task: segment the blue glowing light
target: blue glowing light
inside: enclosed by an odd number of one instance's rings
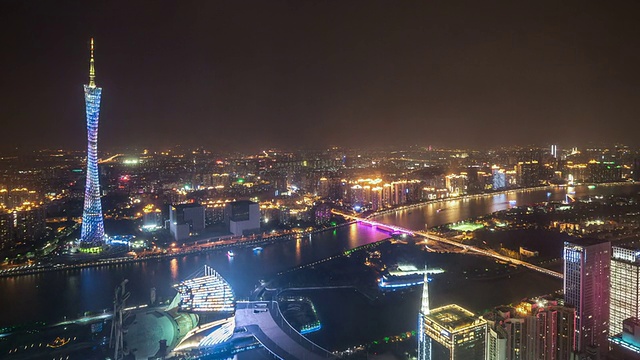
[[[98,130],[101,96],[102,88],[96,87],[91,77],[90,84],[84,86],[86,109],[87,131],[88,144],[87,153],[87,165],[85,193],[83,216],[81,234],[81,242],[87,244],[99,244],[103,242],[104,236],[104,229],[102,207],[101,205],[97,150]]]

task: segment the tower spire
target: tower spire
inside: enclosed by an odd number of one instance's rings
[[[90,43],[90,59],[89,80],[89,86],[91,87],[95,87],[95,77],[94,56],[94,40],[95,39],[91,38]]]
[[[428,283],[427,268],[425,264],[424,275],[424,280],[422,297],[421,308],[421,313],[424,315],[428,315],[430,312],[429,296]]]

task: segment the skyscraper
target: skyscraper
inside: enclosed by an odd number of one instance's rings
[[[623,321],[631,317],[640,318],[640,250],[615,246],[612,247],[611,270],[610,316],[609,335],[614,336],[623,333]]]
[[[104,229],[102,208],[101,203],[97,152],[98,126],[102,88],[97,87],[95,83],[94,50],[93,38],[92,37],[90,48],[90,61],[89,84],[84,86],[86,108],[87,130],[88,145],[87,152],[87,164],[85,194],[81,238],[83,244],[92,244],[96,245],[102,242],[104,237]]]
[[[610,282],[611,242],[591,239],[577,239],[565,242],[564,249],[564,284],[565,304],[574,306],[576,310],[576,347],[579,352],[589,351],[597,347],[602,354],[608,350],[609,310]]]
[[[423,290],[422,296],[421,307],[418,317],[418,360],[431,360],[431,338],[426,334],[425,327],[425,316],[429,315],[430,311],[429,297],[428,282],[427,272],[425,267]]]
[[[434,359],[451,360],[485,360],[486,350],[487,322],[483,319],[476,316],[471,312],[455,304],[451,304],[430,310],[428,315],[422,315],[423,323],[421,327],[424,335],[432,340],[430,344],[431,355]]]

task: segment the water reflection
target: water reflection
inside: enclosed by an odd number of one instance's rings
[[[172,285],[200,269],[206,264],[215,268],[230,282],[238,297],[247,296],[261,279],[269,279],[279,272],[299,265],[326,258],[351,248],[384,239],[389,235],[365,225],[355,224],[312,235],[312,240],[292,240],[265,246],[261,256],[254,256],[251,249],[235,249],[235,259],[228,258],[225,251],[169,259],[151,260],[144,263],[134,263],[58,272],[50,272],[12,278],[0,278],[0,326],[32,322],[38,320],[51,322],[89,310],[99,310],[111,307],[114,287],[125,278],[129,279],[131,293],[130,304],[139,304],[148,302],[149,287],[155,287],[159,298],[169,298],[175,295]],[[425,222],[432,226],[454,222],[508,208],[510,200],[515,200],[519,205],[547,200],[563,201],[567,190],[558,188],[550,191],[543,190],[471,199],[463,202],[452,200],[383,216],[379,220],[415,229],[424,229]],[[640,190],[640,185],[615,187],[598,186],[595,190],[578,186],[575,190],[578,198],[588,195],[635,194]]]
[[[296,238],[295,256],[296,262],[299,263],[301,262],[301,257],[302,259],[301,252],[301,245],[302,239],[299,237]]]
[[[175,283],[178,279],[178,260],[177,258],[173,258],[172,260],[171,258],[170,265],[171,278]]]

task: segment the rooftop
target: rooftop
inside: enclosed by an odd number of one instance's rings
[[[258,203],[248,200],[239,200],[232,203],[233,204],[246,204],[250,205],[252,204],[256,204]]]
[[[588,246],[607,243],[611,243],[609,241],[605,240],[598,239],[592,238],[575,238],[577,239],[573,239],[570,241],[565,241],[565,246],[569,245],[580,246]]]
[[[430,310],[429,318],[441,326],[453,332],[460,330],[474,324],[475,322],[481,320],[475,314],[455,304],[451,304]]]
[[[202,207],[202,205],[198,203],[188,203],[184,204],[178,204],[172,205],[173,208],[178,209],[193,208],[198,207]]]

